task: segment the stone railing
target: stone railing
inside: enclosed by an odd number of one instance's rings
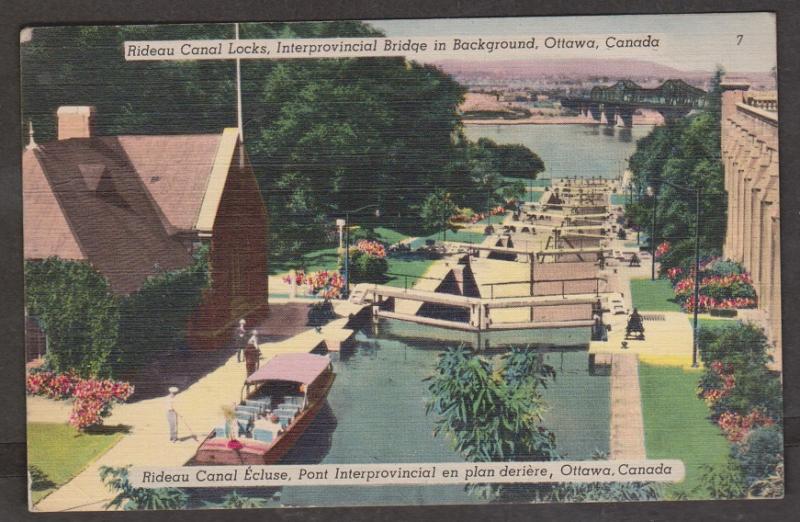
[[[777,93],[773,92],[752,92],[748,93],[745,93],[744,99],[744,103],[750,106],[770,112],[777,112],[778,104]]]

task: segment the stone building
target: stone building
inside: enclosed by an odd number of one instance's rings
[[[207,243],[212,284],[204,293],[203,301],[193,313],[187,333],[190,347],[220,347],[240,317],[260,318],[267,313],[267,213],[256,180],[240,142],[237,128],[227,128],[213,134],[96,136],[94,132],[94,107],[70,106],[57,109],[58,139],[37,145],[31,128],[30,142],[23,153],[23,232],[25,260],[36,260],[51,257],[88,262],[106,278],[112,291],[119,296],[136,292],[148,278],[156,274],[190,266],[195,249]],[[36,331],[34,318],[26,318],[29,357],[40,355],[44,344]]]
[[[756,92],[748,90],[748,85],[743,83],[723,82],[721,134],[722,157],[725,171],[725,187],[728,194],[727,228],[724,246],[724,256],[743,264],[751,274],[758,297],[758,307],[768,327],[768,334],[776,346],[775,357],[779,361],[781,350],[780,224],[777,96],[775,92]]]

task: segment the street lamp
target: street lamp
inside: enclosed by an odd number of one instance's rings
[[[349,284],[350,280],[349,275],[349,244],[350,240],[349,231],[349,224],[350,214],[355,214],[369,208],[376,208],[375,213],[375,217],[380,217],[380,210],[377,204],[370,204],[353,210],[345,211],[344,228],[345,245],[344,250],[344,264],[343,268],[344,288],[343,296],[346,300],[349,296]],[[337,226],[338,224],[340,220],[337,220]]]
[[[646,191],[647,195],[653,198],[651,232],[650,240],[651,246],[651,280],[655,281],[655,253],[656,245],[655,236],[656,218],[657,198],[657,194],[652,186],[647,186]]]
[[[700,230],[701,208],[700,202],[702,190],[699,185],[694,188],[681,186],[665,180],[660,180],[659,183],[664,183],[678,190],[689,193],[693,193],[695,197],[695,244],[694,277],[693,299],[694,303],[693,310],[693,342],[692,367],[698,367],[699,337],[699,300],[700,278],[699,272],[700,260]],[[647,194],[653,196],[654,200],[652,220],[652,261],[653,265],[652,278],[655,279],[655,241],[656,203],[657,195],[652,186],[647,186]],[[720,193],[706,192],[707,195],[724,195],[724,193]]]

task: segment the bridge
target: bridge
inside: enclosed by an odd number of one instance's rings
[[[605,297],[609,293],[600,291],[584,294],[563,294],[504,298],[476,298],[437,292],[398,288],[384,285],[371,284],[362,286],[359,290],[372,306],[372,312],[375,319],[382,317],[428,325],[475,332],[492,330],[545,329],[585,327],[591,327],[594,323],[592,316],[593,307],[600,297]],[[417,313],[418,307],[412,307],[413,314],[406,310],[401,311],[398,305],[399,300],[433,305],[447,309],[464,309],[463,320],[451,318],[425,316]],[[491,319],[490,310],[525,309],[529,315],[526,320],[496,322]],[[460,315],[449,312],[447,316]]]
[[[662,114],[667,122],[684,116],[692,110],[701,109],[706,106],[706,92],[701,89],[694,87],[679,79],[669,79],[657,88],[644,88],[631,80],[622,80],[610,86],[594,86],[587,96],[577,97],[566,97],[561,99],[561,106],[591,115],[598,122],[604,113],[607,125],[614,126],[618,115],[625,127],[631,127],[634,112],[640,108],[645,108],[655,110]]]

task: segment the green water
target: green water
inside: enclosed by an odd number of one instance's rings
[[[444,437],[433,438],[434,418],[425,414],[425,403],[430,398],[424,378],[433,373],[438,355],[446,346],[458,344],[458,340],[445,341],[452,332],[436,328],[413,325],[417,336],[410,336],[406,324],[393,321],[382,321],[377,332],[359,333],[357,347],[340,355],[334,362],[337,379],[328,397],[328,405],[282,463],[289,464],[457,462],[462,460]],[[559,337],[551,335],[543,348],[546,362],[556,368],[557,378],[543,393],[550,407],[543,424],[556,433],[559,451],[568,458],[590,458],[594,450],[608,451],[609,427],[609,381],[607,376],[588,376],[588,355],[582,350],[556,350],[550,347]],[[280,502],[283,506],[468,503],[480,501],[468,495],[461,486],[329,486],[325,487],[286,487],[281,491]],[[566,331],[561,342],[568,343],[578,342],[584,334]],[[502,355],[502,348],[493,348],[487,354],[497,356]]]
[[[485,136],[500,144],[521,144],[529,148],[541,157],[545,164],[546,170],[540,177],[594,177],[613,178],[621,175],[626,167],[626,160],[635,150],[635,141],[650,133],[652,125],[637,125],[631,129],[608,127],[601,125],[564,124],[551,125],[465,125],[465,135],[473,141]]]

